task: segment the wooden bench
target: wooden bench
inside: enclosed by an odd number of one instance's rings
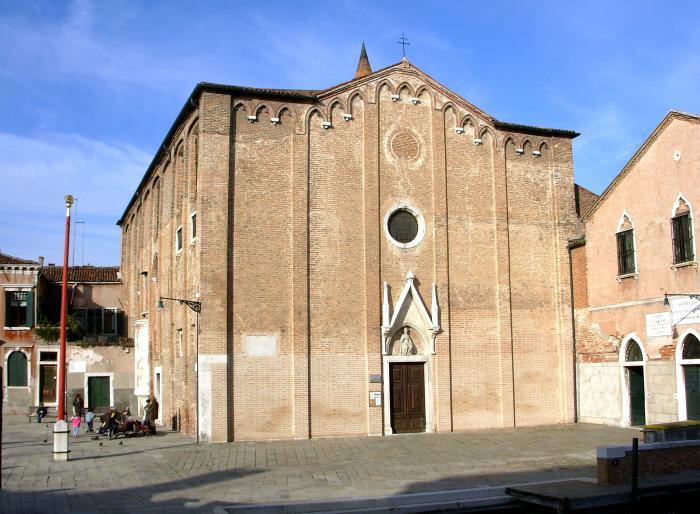
[[[39,406],[35,405],[30,407],[29,405],[27,413],[29,422],[36,422],[36,413]],[[50,417],[55,419],[57,415],[57,408],[54,406],[46,406],[47,411],[47,415],[42,419],[46,419]]]

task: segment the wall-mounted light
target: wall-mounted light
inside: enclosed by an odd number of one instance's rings
[[[257,121],[257,115],[248,115],[247,118],[250,123]]]
[[[462,127],[456,127],[455,130],[456,133],[459,134],[463,134],[465,131],[466,130]]]
[[[332,125],[330,121],[324,121],[323,120],[322,125],[324,129],[328,129],[331,128]]]
[[[411,102],[415,105],[419,104],[420,103],[420,99],[416,97],[412,97],[414,98],[411,98]]]
[[[479,146],[482,145],[483,141],[483,140],[479,138],[475,138],[473,141],[473,143],[475,146]]]
[[[400,98],[400,95],[396,94],[391,94],[390,97],[393,102],[398,102]]]
[[[515,150],[516,154],[521,155],[525,154],[524,153],[524,149],[522,148],[516,148]]]
[[[541,151],[537,150],[533,150],[532,153],[533,156],[536,157],[541,157]]]
[[[346,121],[351,121],[349,120],[353,119],[353,115],[350,113],[345,113],[344,112],[343,117],[345,120]]]
[[[269,119],[272,125],[277,125],[280,121],[281,120],[277,117],[273,117]]]

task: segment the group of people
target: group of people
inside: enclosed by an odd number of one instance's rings
[[[144,408],[144,415],[142,424],[149,427],[152,434],[155,434],[155,422],[159,415],[159,405],[153,394],[146,401]],[[84,408],[84,401],[82,395],[78,393],[75,397],[72,404],[73,414],[71,418],[72,432],[71,434],[73,438],[77,438],[79,434],[82,421],[82,416]],[[139,421],[132,417],[128,407],[120,414],[113,405],[107,414],[101,417],[104,426],[112,426],[117,424],[124,420],[135,422]],[[88,407],[85,417],[88,433],[94,433],[94,423],[95,415],[93,407]],[[40,423],[47,414],[47,409],[42,402],[37,408],[36,415],[37,423]]]

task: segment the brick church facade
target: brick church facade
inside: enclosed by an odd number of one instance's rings
[[[182,109],[121,218],[123,293],[135,343],[137,393],[142,400],[152,391],[161,401],[161,418],[206,441],[253,440],[465,430],[574,421],[572,318],[567,242],[576,232],[571,141],[576,132],[502,123],[438,83],[406,60],[373,73],[363,48],[355,79],[324,90],[276,90],[199,83]],[[175,301],[164,300],[162,312],[156,309],[160,297],[201,301],[200,314]]]

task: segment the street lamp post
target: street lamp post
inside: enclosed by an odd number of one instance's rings
[[[65,420],[66,370],[66,324],[68,299],[67,294],[68,262],[69,252],[71,207],[75,199],[70,195],[65,196],[66,216],[64,243],[64,253],[62,277],[59,353],[58,371],[59,375],[58,388],[57,420],[54,426],[54,460],[67,461],[69,452],[68,433],[68,426]]]
[[[161,296],[157,306],[158,310],[162,312],[164,308],[163,300],[175,301],[188,307],[196,313],[196,358],[195,369],[196,373],[195,388],[195,404],[196,438],[196,442],[200,443],[199,424],[199,317],[201,310],[201,302],[191,300],[176,298],[165,297]]]

